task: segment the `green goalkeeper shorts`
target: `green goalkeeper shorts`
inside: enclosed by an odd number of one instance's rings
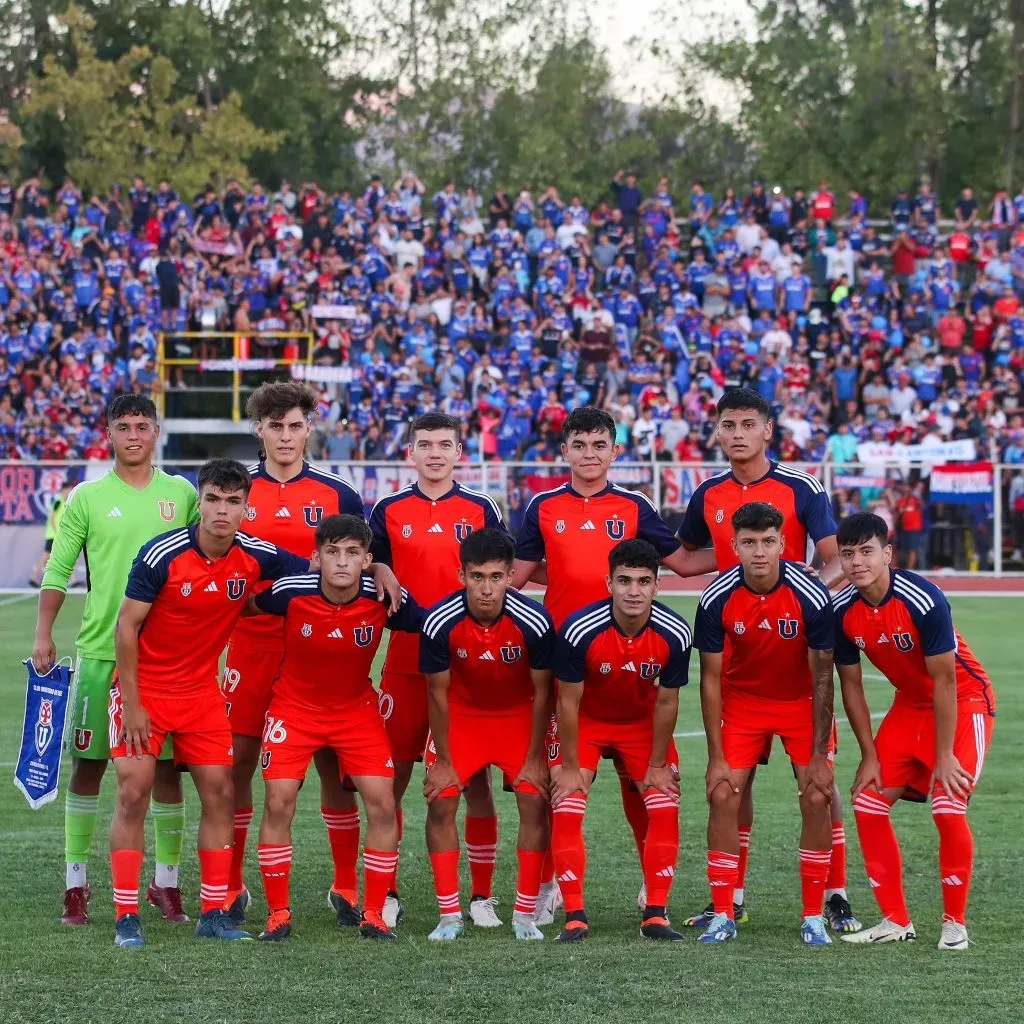
[[[67,738],[67,746],[73,757],[91,760],[109,760],[111,747],[110,693],[116,666],[114,661],[98,660],[79,656],[76,662],[73,681],[72,722]],[[172,757],[172,739],[168,736],[160,756],[161,761]]]

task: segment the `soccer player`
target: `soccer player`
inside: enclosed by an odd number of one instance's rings
[[[428,609],[460,586],[460,544],[471,532],[485,528],[505,529],[499,509],[491,497],[464,487],[453,479],[454,468],[462,453],[459,421],[441,413],[426,413],[410,424],[408,457],[417,470],[417,482],[379,500],[371,511],[370,524],[374,537],[372,551],[374,561],[390,566],[420,606]],[[423,758],[428,732],[427,685],[419,667],[419,639],[395,631],[391,636],[380,684],[380,709],[390,739],[395,765],[395,791],[400,834],[402,829],[401,801],[409,783],[414,762]],[[465,835],[473,889],[469,916],[478,927],[500,927],[492,891],[497,847],[497,818],[487,770],[467,780]],[[402,911],[396,884],[385,905],[385,918],[393,928]]]
[[[285,577],[249,600],[254,610],[283,617],[285,654],[266,717],[261,758],[266,797],[257,850],[270,915],[260,940],[276,942],[291,936],[289,884],[293,853],[291,831],[298,793],[311,760],[324,748],[334,751],[341,773],[347,773],[361,795],[367,818],[366,847],[364,851],[364,908],[359,928],[363,937],[388,940],[396,937],[381,915],[397,862],[398,831],[393,790],[393,760],[369,673],[385,628],[419,633],[424,613],[406,593],[394,615],[378,598],[373,579],[369,576],[371,533],[363,518],[346,514],[323,518],[314,533],[320,573]]]
[[[995,698],[990,678],[954,626],[948,602],[940,589],[914,572],[891,568],[892,550],[885,521],[872,513],[857,513],[841,521],[838,532],[839,554],[850,585],[834,597],[837,632],[836,658],[845,709],[863,755],[852,791],[858,833],[872,890],[884,917],[878,925],[843,939],[861,943],[915,940],[916,933],[910,918],[903,889],[901,853],[889,815],[897,799],[924,802],[931,796],[933,817],[939,836],[939,867],[944,913],[938,950],[961,950],[969,947],[965,918],[973,865],[973,837],[967,821],[967,807],[982,770],[994,727]],[[861,651],[895,687],[896,696],[874,737],[859,664]]]
[[[721,944],[736,937],[734,898],[740,850],[738,815],[747,778],[776,736],[780,737],[796,775],[802,821],[799,857],[803,907],[802,941],[815,947],[832,944],[822,912],[831,848],[830,802],[833,782],[830,746],[833,720],[833,655],[835,631],[829,591],[799,565],[781,559],[785,543],[782,512],[766,502],[750,502],[731,515],[735,550],[741,564],[720,575],[700,597],[694,631],[701,662],[701,704],[708,749],[706,791],[710,809],[708,829],[708,879],[712,890],[714,915],[698,941]]]
[[[553,824],[551,846],[567,919],[558,942],[576,942],[588,938],[589,928],[584,907],[585,852],[583,825],[589,791],[601,757],[614,753],[642,794],[648,817],[642,856],[646,897],[640,936],[658,940],[681,940],[682,936],[671,928],[666,911],[677,859],[679,840],[679,787],[672,738],[678,711],[678,688],[686,686],[692,634],[686,620],[657,600],[659,552],[645,540],[633,539],[619,542],[609,554],[606,587],[611,597],[584,607],[565,622],[557,637],[555,665],[558,692],[557,731],[549,748],[549,760],[561,767],[552,776]]]
[[[568,414],[562,429],[562,456],[570,467],[571,481],[559,487],[536,495],[529,504],[517,542],[513,587],[521,587],[541,571],[546,573],[547,585],[544,601],[558,629],[578,609],[607,597],[606,561],[610,551],[623,539],[640,538],[654,546],[663,564],[684,577],[715,571],[715,557],[713,551],[690,551],[680,544],[646,495],[609,483],[609,471],[620,450],[615,443],[615,424],[609,414],[593,407],[583,407]],[[642,863],[648,817],[644,801],[622,764],[617,764],[623,807]],[[545,866],[537,923],[550,923],[560,898],[550,859]],[[646,902],[642,891],[638,903]]]
[[[699,550],[711,543],[720,573],[739,563],[733,544],[732,514],[746,503],[763,500],[775,506],[784,515],[784,559],[804,563],[811,543],[814,547],[813,564],[820,567],[820,578],[831,590],[842,578],[835,539],[836,526],[826,490],[814,477],[768,459],[767,452],[774,428],[768,403],[753,389],[729,389],[718,402],[719,416],[718,439],[731,469],[700,483],[690,500],[678,534],[686,549]],[[834,787],[831,803],[832,823],[832,853],[825,895],[825,914],[833,931],[841,933],[856,931],[862,927],[851,909],[846,889],[846,850],[842,799]],[[749,773],[739,813],[740,845],[739,875],[735,891],[737,924],[747,922],[744,887],[754,814],[752,790],[756,768]],[[685,920],[685,926],[705,927],[715,913],[711,903],[703,911]],[[769,750],[760,763],[767,763]]]
[[[427,679],[430,735],[426,753],[424,791],[428,804],[426,835],[441,920],[427,938],[434,941],[454,940],[464,933],[458,878],[459,848],[456,821],[459,794],[470,778],[492,763],[513,780],[519,813],[517,888],[512,927],[517,940],[543,940],[534,920],[542,864],[549,840],[547,814],[548,773],[544,753],[544,739],[550,713],[554,629],[550,616],[542,607],[509,587],[515,547],[505,531],[489,528],[469,534],[461,544],[459,579],[463,588],[435,605],[427,614],[420,646],[420,667]]]
[[[197,938],[250,939],[251,935],[235,928],[222,908],[226,899],[232,847],[232,736],[218,677],[218,659],[244,607],[248,589],[260,580],[308,571],[309,561],[239,532],[251,483],[244,466],[231,460],[214,458],[198,472],[200,524],[162,534],[144,545],[132,566],[115,629],[117,672],[108,707],[111,747],[118,783],[110,837],[112,882],[116,915],[115,944],[130,947],[144,944],[138,912],[138,882],[143,860],[144,817],[154,782],[156,757],[167,738],[172,740],[175,760],[188,766],[200,797],[199,854],[201,881],[201,915],[196,928]]]
[[[85,553],[87,568],[87,598],[76,645],[71,742],[72,763],[65,808],[66,885],[62,921],[68,925],[86,925],[89,919],[87,866],[96,820],[101,783],[110,757],[107,711],[115,668],[114,627],[134,556],[143,544],[170,528],[187,526],[198,518],[196,491],[186,479],[166,474],[152,464],[160,432],[155,405],[148,397],[127,394],[115,396],[107,407],[107,431],[115,460],[112,469],[97,479],[79,484],[68,498],[41,585],[33,654],[36,669],[46,673],[58,658],[52,632],[80,553]],[[169,921],[186,922],[178,876],[185,818],[181,777],[172,764],[169,746],[157,760],[151,808],[155,831],[156,861],[155,877],[147,889],[147,899]]]
[[[342,513],[365,518],[362,498],[351,484],[304,461],[304,452],[318,407],[318,397],[308,385],[289,381],[263,383],[248,399],[245,409],[263,449],[263,459],[249,469],[253,482],[246,511],[246,530],[253,536],[308,558],[314,551],[314,531],[324,517]],[[223,682],[233,734],[235,811],[234,816],[234,845],[227,908],[235,924],[243,924],[251,898],[243,880],[243,863],[253,811],[252,778],[260,758],[261,741],[273,682],[280,672],[284,651],[283,622],[268,615],[240,619],[228,645]],[[358,925],[356,866],[360,840],[360,819],[353,794],[344,789],[334,754],[326,747],[313,757],[320,779],[322,819],[327,827],[335,874],[327,897],[340,925]],[[369,571],[382,589],[386,584],[396,604],[401,594],[390,570],[384,566],[372,566]]]

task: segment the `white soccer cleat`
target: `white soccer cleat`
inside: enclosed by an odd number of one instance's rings
[[[873,927],[854,933],[840,935],[842,941],[851,943],[860,944],[911,941],[916,941],[916,934],[912,922],[905,926],[901,926],[884,917],[878,924]]]
[[[965,925],[948,918],[943,921],[940,941],[937,948],[942,951],[964,950],[968,948],[970,944],[967,930]]]
[[[469,908],[470,919],[475,926],[485,928],[494,928],[501,927],[503,923],[498,917],[495,910],[498,901],[496,897],[484,898],[472,899]]]
[[[538,894],[537,907],[534,920],[536,924],[540,926],[553,924],[555,912],[565,904],[556,881],[541,886]]]
[[[404,917],[404,910],[400,898],[396,895],[392,893],[386,897],[382,910],[381,916],[387,925],[389,930],[394,931],[397,926],[401,922]]]
[[[451,915],[443,915],[435,928],[428,936],[428,941],[454,941],[464,934],[464,922],[461,914],[453,914]]]
[[[544,940],[545,937],[539,929],[533,919],[532,915],[514,912],[512,926],[515,939],[520,940],[533,941]]]
[[[646,884],[644,883],[640,888],[637,899],[637,906],[642,913],[646,909],[647,901],[647,893]]]

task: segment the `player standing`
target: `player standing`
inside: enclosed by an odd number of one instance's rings
[[[966,816],[969,801],[980,777],[994,727],[995,697],[988,675],[954,626],[948,600],[939,588],[914,572],[891,568],[892,550],[885,521],[872,513],[857,513],[841,521],[837,537],[844,572],[851,583],[834,598],[837,632],[836,658],[845,709],[863,755],[853,788],[853,804],[865,864],[883,919],[878,925],[844,939],[861,943],[915,940],[916,934],[908,912],[903,888],[901,851],[889,815],[897,799],[923,802],[931,796],[933,817],[939,836],[939,866],[944,913],[938,950],[963,950],[969,946],[965,917],[973,867],[974,842]],[[896,697],[874,737],[860,669],[861,651],[895,687]]]
[[[606,586],[612,597],[583,608],[567,620],[558,634],[555,668],[558,690],[557,735],[549,750],[549,758],[561,768],[552,778],[553,825],[551,846],[566,913],[566,923],[558,942],[575,942],[588,938],[589,928],[584,906],[586,862],[583,828],[589,790],[602,756],[615,754],[642,795],[648,819],[642,854],[646,897],[640,936],[660,940],[682,940],[682,936],[671,928],[667,915],[667,903],[675,871],[679,842],[679,786],[674,765],[672,737],[678,714],[678,688],[686,686],[692,634],[684,618],[654,599],[658,588],[659,554],[648,542],[634,538],[617,544],[610,553]]]
[[[706,791],[710,808],[708,830],[708,879],[712,890],[714,914],[698,941],[722,943],[736,937],[734,894],[740,851],[738,815],[747,778],[777,735],[781,738],[796,775],[802,821],[799,856],[803,907],[801,937],[807,945],[831,945],[822,910],[831,851],[830,801],[833,784],[830,744],[833,720],[833,655],[835,631],[829,591],[796,564],[780,559],[785,546],[782,513],[769,503],[751,502],[731,514],[735,550],[741,564],[721,575],[700,597],[695,626],[695,645],[701,652],[701,703],[708,748]]]
[[[408,457],[417,470],[417,482],[379,500],[371,511],[370,524],[374,536],[372,551],[374,561],[390,566],[420,607],[429,608],[459,587],[460,544],[471,532],[485,528],[505,529],[497,504],[488,496],[464,487],[453,479],[454,467],[462,455],[459,421],[441,413],[426,413],[411,422]],[[402,830],[401,802],[411,776],[413,764],[423,757],[428,733],[427,686],[419,667],[420,639],[395,632],[391,636],[380,685],[380,705],[395,761],[395,794],[400,834]],[[470,863],[473,892],[469,911],[474,924],[484,927],[499,927],[492,891],[497,845],[497,816],[486,770],[467,780],[465,837]],[[385,905],[385,918],[393,928],[402,912],[396,886]]]
[[[311,760],[323,748],[333,751],[342,771],[348,774],[362,798],[367,818],[366,848],[364,852],[364,908],[359,928],[364,938],[394,939],[381,914],[397,864],[398,831],[393,790],[393,760],[369,673],[385,628],[418,633],[423,625],[423,612],[406,593],[393,616],[378,598],[373,580],[366,572],[370,562],[371,531],[360,516],[338,515],[323,519],[314,533],[320,573],[285,577],[249,600],[253,609],[284,618],[285,654],[267,715],[261,758],[266,800],[259,835],[259,860],[270,915],[260,940],[278,941],[291,936],[289,884],[293,853],[291,831],[298,793]]]
[[[235,929],[224,910],[231,860],[232,832],[232,735],[218,679],[218,659],[244,607],[248,589],[260,580],[308,571],[309,561],[239,532],[251,480],[241,463],[215,458],[202,467],[198,475],[200,524],[161,535],[143,546],[132,566],[116,625],[117,678],[109,700],[110,739],[118,786],[110,836],[112,881],[116,916],[115,944],[128,947],[143,945],[138,909],[138,882],[143,860],[144,817],[154,782],[156,757],[167,738],[172,740],[175,760],[188,766],[200,797],[199,854],[201,881],[201,915],[196,927],[197,938],[250,939],[250,934]]]
[[[248,470],[253,480],[246,511],[246,530],[254,537],[309,558],[315,548],[314,532],[324,517],[343,513],[365,518],[363,501],[353,485],[306,462],[304,456],[319,400],[309,385],[288,381],[263,383],[248,399],[245,410],[261,443],[264,457]],[[229,912],[237,925],[243,923],[251,899],[243,881],[243,866],[249,827],[253,818],[252,779],[260,758],[261,742],[273,683],[280,671],[285,649],[282,621],[268,615],[240,619],[228,645],[223,682],[233,734],[235,811],[234,816],[234,847],[228,897]],[[334,754],[326,747],[313,757],[320,779],[322,818],[327,828],[335,874],[327,897],[340,925],[358,925],[356,866],[360,840],[360,818],[353,794],[344,789]],[[388,568],[375,566],[369,571],[383,574],[380,585],[388,584],[397,602],[398,589]]]
[[[809,542],[815,546],[814,564],[820,565],[821,581],[830,589],[842,579],[835,539],[836,526],[826,490],[814,477],[768,459],[767,452],[773,430],[770,407],[763,397],[751,388],[729,389],[719,401],[718,441],[730,463],[730,470],[700,483],[690,501],[678,534],[686,549],[699,550],[711,543],[720,573],[739,564],[733,545],[732,515],[743,505],[756,501],[768,502],[780,511],[784,519],[784,549],[781,557],[798,563],[806,560]],[[831,799],[832,827],[832,854],[825,894],[825,914],[833,931],[841,933],[857,931],[862,927],[853,914],[846,890],[846,851],[842,799],[835,787]],[[752,791],[756,768],[749,773],[739,813],[740,853],[735,914],[738,923],[747,922],[744,887],[754,813]],[[683,922],[688,926],[704,927],[715,914],[711,903],[704,910]]]
[[[117,395],[107,407],[107,430],[114,456],[114,467],[100,478],[79,484],[68,498],[41,585],[33,657],[37,670],[46,673],[57,659],[52,630],[80,554],[84,552],[87,566],[87,597],[77,642],[71,740],[73,757],[65,808],[66,886],[62,922],[69,925],[87,925],[89,894],[87,863],[95,827],[100,787],[110,756],[107,709],[115,668],[114,628],[134,556],[145,543],[173,526],[185,526],[197,520],[196,491],[186,479],[166,474],[152,464],[160,431],[154,402],[145,396]],[[185,818],[181,778],[171,759],[169,746],[157,762],[151,808],[155,831],[156,871],[146,897],[169,921],[185,921],[178,876]]]
[[[554,640],[552,619],[543,607],[509,588],[515,547],[505,531],[486,529],[471,533],[461,544],[459,578],[464,587],[429,610],[420,646],[420,667],[427,679],[430,735],[426,754],[424,792],[429,802],[426,833],[441,921],[427,938],[436,941],[456,940],[463,932],[458,879],[459,848],[456,821],[459,793],[469,779],[492,763],[513,780],[520,820],[517,846],[518,874],[512,926],[517,940],[544,939],[534,921],[542,864],[549,840],[547,814],[548,774],[544,751],[544,739],[551,711],[551,676]]]

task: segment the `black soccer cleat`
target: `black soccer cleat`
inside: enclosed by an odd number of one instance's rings
[[[556,940],[559,943],[573,943],[585,941],[589,935],[589,926],[585,912],[581,911],[567,913],[565,926]]]
[[[640,934],[642,938],[660,941],[683,941],[684,936],[672,928],[663,906],[649,906],[645,911],[643,922],[640,929]]]
[[[328,904],[335,912],[338,925],[344,927],[354,927],[359,925],[362,919],[358,908],[352,904],[341,894],[332,889],[328,892]]]

